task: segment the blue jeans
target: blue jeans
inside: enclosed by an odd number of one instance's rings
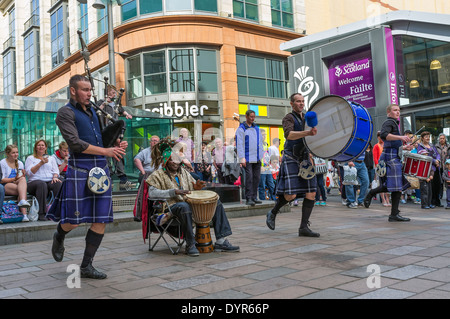
[[[363,203],[364,199],[365,196],[368,190],[369,182],[369,177],[367,168],[364,162],[360,163],[354,162],[355,166],[357,170],[357,177],[359,181],[360,185],[360,193],[357,200],[358,203]],[[355,190],[353,185],[346,185],[345,188],[348,202],[352,203],[355,202]]]
[[[179,202],[172,205],[171,208],[172,213],[180,219],[182,226],[183,231],[187,244],[190,245],[195,243],[195,236],[193,230],[192,209],[188,203],[184,202]],[[219,199],[216,208],[215,213],[212,219],[212,222],[216,239],[223,238],[232,235],[231,227],[228,220],[224,209],[222,204]]]
[[[258,189],[259,193],[259,199],[262,200],[266,200],[265,192],[266,186],[268,189],[269,199],[272,200],[276,200],[276,197],[274,193],[275,185],[273,177],[273,175],[268,173],[266,174],[261,174],[260,177],[260,181]]]
[[[0,186],[0,200],[1,210],[3,210],[3,203],[5,196],[5,192],[4,187],[1,183]]]
[[[317,191],[315,197],[315,201],[320,201],[320,197],[322,197],[322,201],[326,201],[327,199],[326,193],[324,185],[324,174],[318,174],[316,175],[317,181]]]

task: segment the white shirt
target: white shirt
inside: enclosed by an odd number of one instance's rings
[[[31,167],[32,168],[37,165],[41,160],[36,158],[31,154],[26,160],[25,164],[25,168],[28,178],[28,183],[35,180],[39,180],[47,182],[52,180],[54,175],[55,174],[59,176],[59,171],[58,166],[54,158],[50,156],[48,158],[48,162],[40,167],[34,175],[31,171]]]
[[[10,175],[13,169],[8,164],[5,157],[5,159],[0,160],[0,166],[3,178],[9,178]],[[20,161],[18,161],[18,166],[19,170],[25,169],[24,168],[23,163]],[[18,173],[17,171],[16,174]]]

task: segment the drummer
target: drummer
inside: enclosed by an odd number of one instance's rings
[[[384,143],[383,151],[380,157],[380,162],[383,161],[386,163],[386,172],[385,176],[380,178],[381,182],[380,186],[368,192],[364,199],[364,207],[369,208],[372,198],[379,193],[391,192],[392,204],[391,211],[387,221],[394,221],[405,222],[411,219],[399,215],[399,205],[401,196],[401,192],[409,188],[410,184],[404,176],[402,169],[402,164],[399,152],[400,147],[409,151],[413,149],[413,145],[402,145],[411,141],[410,137],[400,134],[399,128],[400,108],[397,104],[392,104],[387,107],[387,119],[382,125],[380,136]]]
[[[175,143],[165,139],[159,142],[152,150],[152,160],[156,167],[161,167],[148,177],[146,182],[149,186],[149,200],[157,200],[166,199],[172,212],[181,222],[184,235],[186,242],[186,254],[190,256],[199,256],[199,252],[195,245],[195,239],[192,222],[192,209],[188,203],[184,200],[184,195],[196,190],[201,190],[207,183],[200,180],[195,180],[187,170],[182,167],[180,159],[176,153],[172,153],[172,148]],[[239,252],[240,248],[231,244],[226,237],[232,234],[231,227],[228,220],[222,203],[218,201],[214,216],[212,219],[216,241],[213,249],[217,252]]]
[[[304,159],[311,163],[311,159],[304,143],[305,136],[312,136],[317,134],[317,128],[312,128],[309,130],[304,130],[304,120],[303,109],[305,105],[304,98],[300,93],[293,93],[290,98],[290,103],[292,107],[292,112],[286,115],[282,121],[284,133],[287,140],[284,147],[284,154],[280,169],[276,187],[276,194],[278,197],[274,207],[267,213],[266,224],[270,230],[274,230],[276,217],[281,208],[298,197],[305,197],[302,206],[302,215],[298,235],[309,237],[319,237],[320,234],[312,231],[309,227],[309,219],[314,207],[317,183],[315,177],[308,180],[298,176],[299,170],[299,163]]]

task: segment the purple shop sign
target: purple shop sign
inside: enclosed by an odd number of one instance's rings
[[[398,98],[397,85],[395,67],[395,55],[393,38],[392,34],[392,30],[388,28],[385,28],[385,36],[386,46],[387,62],[389,78],[390,103],[398,105]]]
[[[373,65],[370,50],[365,50],[367,51],[347,55],[331,61],[329,70],[330,94],[338,95],[348,100],[362,105],[366,108],[376,107],[374,82],[373,75]]]

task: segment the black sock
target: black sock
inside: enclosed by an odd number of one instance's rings
[[[81,264],[81,268],[85,268],[86,267],[91,263],[95,255],[97,250],[100,245],[104,235],[96,233],[90,229],[89,229],[86,236],[86,248],[85,246],[84,256]]]
[[[284,195],[280,195],[276,201],[274,208],[273,207],[272,212],[275,216],[279,211],[280,209],[288,203],[290,202],[285,199]]]
[[[56,239],[60,242],[64,241],[66,234],[70,232],[71,231],[64,231],[62,228],[61,223],[59,223],[57,227],[56,234]]]
[[[300,228],[304,228],[304,227],[308,226],[309,219],[313,209],[315,201],[306,198],[303,200],[302,209],[302,214]]]
[[[401,197],[401,192],[399,191],[394,191],[396,192],[391,192],[392,207],[391,208],[391,215],[394,216],[398,215],[400,211],[398,209]]]

